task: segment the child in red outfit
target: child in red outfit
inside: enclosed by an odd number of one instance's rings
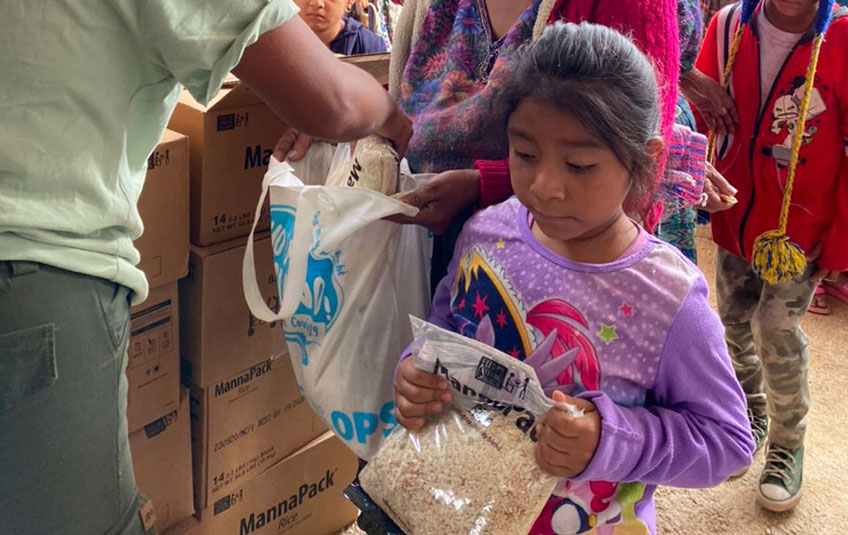
[[[713,237],[719,247],[717,283],[719,306],[737,376],[747,396],[752,430],[759,447],[768,435],[767,461],[758,486],[758,502],[774,511],[790,510],[800,498],[804,450],[803,442],[808,406],[808,341],[799,325],[820,278],[848,269],[848,250],[843,239],[848,226],[848,63],[848,16],[831,1],[748,0],[722,9],[713,19],[695,67],[721,83],[738,28],[742,28],[728,89],[735,102],[740,121],[732,133],[716,138],[716,167],[738,191],[736,205],[712,216]],[[810,264],[805,274],[790,281],[773,284],[765,283],[750,265],[756,237],[778,227],[785,192],[790,201],[785,235],[805,251]],[[795,160],[794,189],[787,190],[787,178]],[[803,130],[797,155],[793,154],[798,123]],[[804,100],[808,101],[807,121],[799,121]],[[813,84],[807,84],[810,71],[814,73]],[[825,32],[819,49],[818,36]]]

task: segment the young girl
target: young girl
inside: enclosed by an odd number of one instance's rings
[[[449,271],[437,289],[430,322],[478,339],[478,327],[497,348],[527,362],[559,362],[561,366],[539,366],[540,380],[555,400],[567,400],[586,410],[585,418],[573,419],[558,409],[551,410],[541,427],[535,458],[544,470],[562,480],[530,533],[541,535],[584,533],[656,533],[652,496],[657,484],[700,487],[714,486],[751,462],[753,446],[745,411],[745,399],[732,371],[719,318],[707,303],[707,286],[701,274],[681,253],[646,233],[625,214],[650,187],[661,148],[657,88],[650,63],[629,40],[609,28],[588,24],[557,24],[547,29],[541,39],[525,49],[504,89],[511,177],[516,197],[476,214],[462,230]],[[426,415],[440,412],[451,397],[442,378],[417,370],[410,359],[402,360],[395,379],[398,423],[410,429],[420,429]],[[556,339],[548,354],[539,359],[540,343],[555,331]]]

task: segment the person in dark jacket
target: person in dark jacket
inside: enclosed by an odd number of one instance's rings
[[[385,41],[353,18],[345,15],[349,11],[354,0],[295,0],[301,10],[300,15],[317,36],[329,47],[332,52],[345,55],[355,55],[386,52],[387,48]]]

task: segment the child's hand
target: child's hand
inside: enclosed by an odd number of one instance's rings
[[[575,477],[584,471],[592,459],[600,439],[600,415],[592,402],[578,398],[570,398],[555,390],[553,397],[554,402],[567,402],[584,411],[584,416],[579,418],[571,417],[568,412],[556,407],[551,409],[537,428],[539,432],[539,440],[535,446],[535,454],[538,465],[545,472],[556,477]]]
[[[826,269],[827,268],[819,268],[811,277],[812,282],[819,282],[823,280],[834,280],[839,274],[839,272]],[[822,243],[817,243],[810,251],[805,254],[807,262],[812,263],[816,262],[820,259],[823,249]]]
[[[704,186],[705,199],[701,206],[701,208],[711,213],[722,211],[731,208],[738,202],[735,197],[739,190],[734,187],[717,171],[713,165],[707,162],[705,171],[706,179]]]
[[[395,393],[396,417],[398,423],[407,429],[414,431],[421,429],[425,422],[424,415],[441,413],[452,398],[446,379],[440,376],[422,371],[416,368],[411,358],[407,358],[400,365],[394,380]]]
[[[727,135],[734,130],[739,123],[735,102],[717,82],[697,69],[693,69],[680,79],[680,88],[684,96],[699,112],[710,130],[720,135]]]

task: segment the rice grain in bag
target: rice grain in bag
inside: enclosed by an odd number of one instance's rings
[[[412,357],[417,368],[443,375],[448,380],[454,399],[442,414],[430,418],[419,432],[411,432],[398,426],[359,476],[363,489],[409,535],[522,535],[528,532],[554,489],[556,479],[544,473],[536,463],[533,450],[537,420],[546,414],[554,403],[544,395],[533,368],[489,346],[435,326],[412,317],[416,339]]]

